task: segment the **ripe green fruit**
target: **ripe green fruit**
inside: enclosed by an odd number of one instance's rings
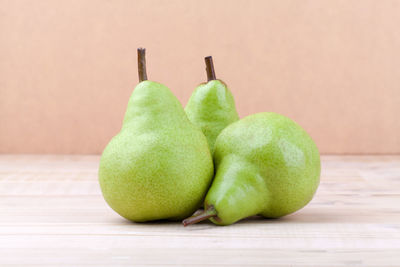
[[[312,198],[319,184],[320,170],[320,159],[318,150],[315,144],[308,134],[297,124],[285,116],[274,113],[258,113],[247,117],[230,125],[221,132],[217,139],[215,146],[214,159],[216,170],[216,175],[204,203],[205,211],[183,221],[185,226],[208,218],[217,225],[229,225],[241,219],[254,215],[260,215],[270,218],[277,218],[295,212],[307,204]]]
[[[213,152],[215,141],[220,133],[225,127],[239,119],[238,113],[237,113],[233,96],[226,84],[222,81],[216,79],[212,61],[212,57],[207,57],[205,58],[207,69],[208,82],[200,84],[195,90],[189,100],[185,108],[185,111],[190,121],[194,124],[200,127],[202,131],[207,138],[211,152]]]
[[[179,101],[166,86],[152,81],[147,81],[144,56],[144,49],[138,49],[139,75],[140,82],[134,90],[129,101],[121,131],[109,142],[102,155],[99,170],[99,179],[102,192],[105,199],[112,209],[127,219],[138,222],[163,219],[179,220],[192,214],[201,204],[212,179],[213,173],[213,164],[207,141],[202,132],[189,121]]]

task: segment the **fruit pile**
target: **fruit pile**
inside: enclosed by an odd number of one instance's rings
[[[130,98],[121,131],[109,142],[101,157],[99,171],[99,180],[103,195],[110,207],[123,217],[131,221],[140,222],[155,220],[183,220],[185,226],[207,219],[218,225],[229,225],[249,216],[258,215],[269,218],[277,218],[294,212],[305,206],[312,198],[319,184],[320,170],[320,159],[318,150],[312,139],[298,124],[286,117],[275,113],[258,113],[240,119],[236,110],[233,96],[224,82],[216,78],[211,56],[205,59],[208,81],[198,86],[191,97],[185,109],[171,91],[164,85],[147,80],[145,56],[145,49],[138,48],[138,63],[139,81]]]

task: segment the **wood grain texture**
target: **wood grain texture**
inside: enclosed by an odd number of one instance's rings
[[[121,218],[108,207],[102,198],[97,181],[98,156],[42,156],[0,155],[0,266],[172,266],[386,266],[400,266],[400,156],[323,156],[322,161],[322,178],[320,187],[313,201],[301,211],[278,220],[249,219],[227,227],[219,227],[207,222],[185,228],[174,222],[158,222],[142,224],[131,223]]]

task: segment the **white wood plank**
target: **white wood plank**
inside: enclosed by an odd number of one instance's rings
[[[72,156],[0,155],[0,266],[129,266],[133,265],[148,266],[294,266],[400,266],[400,156],[323,156],[321,185],[313,201],[303,209],[296,213],[278,220],[249,219],[228,227],[218,227],[208,222],[185,228],[174,222],[158,222],[143,224],[131,223],[121,218],[108,207],[102,198],[97,179],[98,156]]]

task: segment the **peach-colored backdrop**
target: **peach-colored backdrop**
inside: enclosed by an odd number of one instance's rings
[[[175,1],[41,0],[0,0],[0,153],[100,153],[110,138],[119,131],[128,99],[137,81],[136,48],[142,46],[147,48],[148,74],[150,79],[166,84],[185,105],[196,84],[205,81],[203,56],[213,55],[217,76],[229,85],[235,96],[239,112],[242,117],[255,112],[274,111],[287,115],[302,125],[313,136],[322,153],[400,153],[400,1],[374,0],[298,1],[276,0],[272,1],[230,0]]]

